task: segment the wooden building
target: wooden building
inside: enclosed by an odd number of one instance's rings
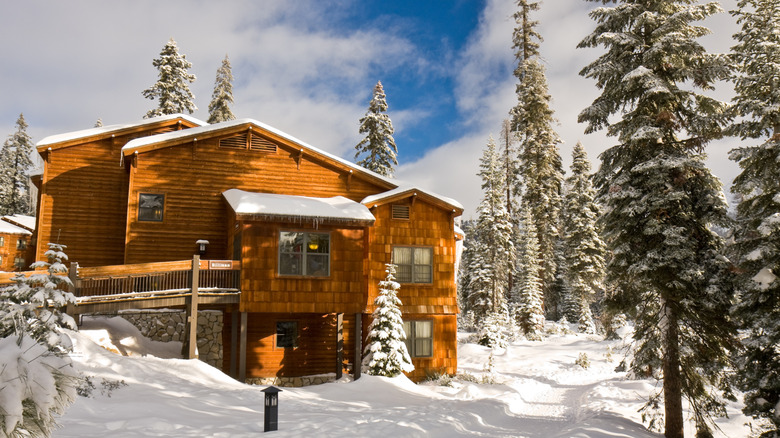
[[[40,181],[38,223],[35,238],[39,261],[49,240],[67,244],[69,257],[83,266],[134,264],[188,259],[197,251],[196,242],[208,242],[201,254],[202,259],[241,261],[241,304],[226,308],[224,346],[240,353],[224,364],[245,378],[290,377],[329,373],[343,366],[355,367],[387,262],[398,265],[399,294],[415,368],[409,376],[417,381],[432,373],[455,373],[457,368],[455,263],[456,259],[455,218],[463,212],[459,202],[376,174],[249,118],[211,125],[183,116],[167,116],[129,125],[101,128],[50,137],[37,144],[46,166]]]
[[[0,218],[0,272],[9,272],[22,271],[26,270],[33,261],[35,253],[35,249],[30,241],[33,233],[35,218],[30,216],[18,215],[9,215]]]

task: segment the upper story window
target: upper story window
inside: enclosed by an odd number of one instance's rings
[[[5,244],[5,238],[4,236],[0,236],[0,247],[3,247]]]
[[[433,247],[403,247],[399,246],[393,248],[392,261],[396,266],[396,280],[400,283],[432,283],[433,261]]]
[[[416,321],[404,321],[404,331],[407,337],[405,343],[410,356],[413,357],[432,357],[433,353],[433,321],[429,320],[418,320]]]
[[[139,193],[138,221],[161,222],[163,221],[164,203],[165,196],[162,194]]]
[[[295,232],[281,231],[279,241],[279,275],[286,275],[322,277],[330,276],[330,235],[325,233]]]
[[[26,239],[21,238],[17,240],[17,250],[24,250],[27,248],[27,244]]]

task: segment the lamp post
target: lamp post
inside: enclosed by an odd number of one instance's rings
[[[264,425],[264,432],[273,431],[278,430],[278,394],[281,390],[273,386],[269,386],[261,391],[265,393]]]
[[[204,256],[206,251],[206,247],[209,243],[209,241],[208,240],[200,239],[202,240],[197,240],[196,243],[198,250],[198,254],[202,257]]]

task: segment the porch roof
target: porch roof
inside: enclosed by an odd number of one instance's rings
[[[360,225],[373,225],[375,218],[367,207],[361,204],[340,196],[328,198],[322,198],[249,192],[238,189],[231,189],[223,192],[223,197],[239,219],[298,222],[302,220],[311,220],[317,223],[336,223]]]

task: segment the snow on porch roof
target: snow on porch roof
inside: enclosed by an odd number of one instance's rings
[[[341,223],[354,222],[371,224],[376,220],[368,208],[361,204],[340,196],[328,198],[321,198],[249,192],[237,189],[230,189],[222,193],[225,199],[238,217],[291,221],[296,222],[302,219],[309,219],[319,222],[337,222]]]

